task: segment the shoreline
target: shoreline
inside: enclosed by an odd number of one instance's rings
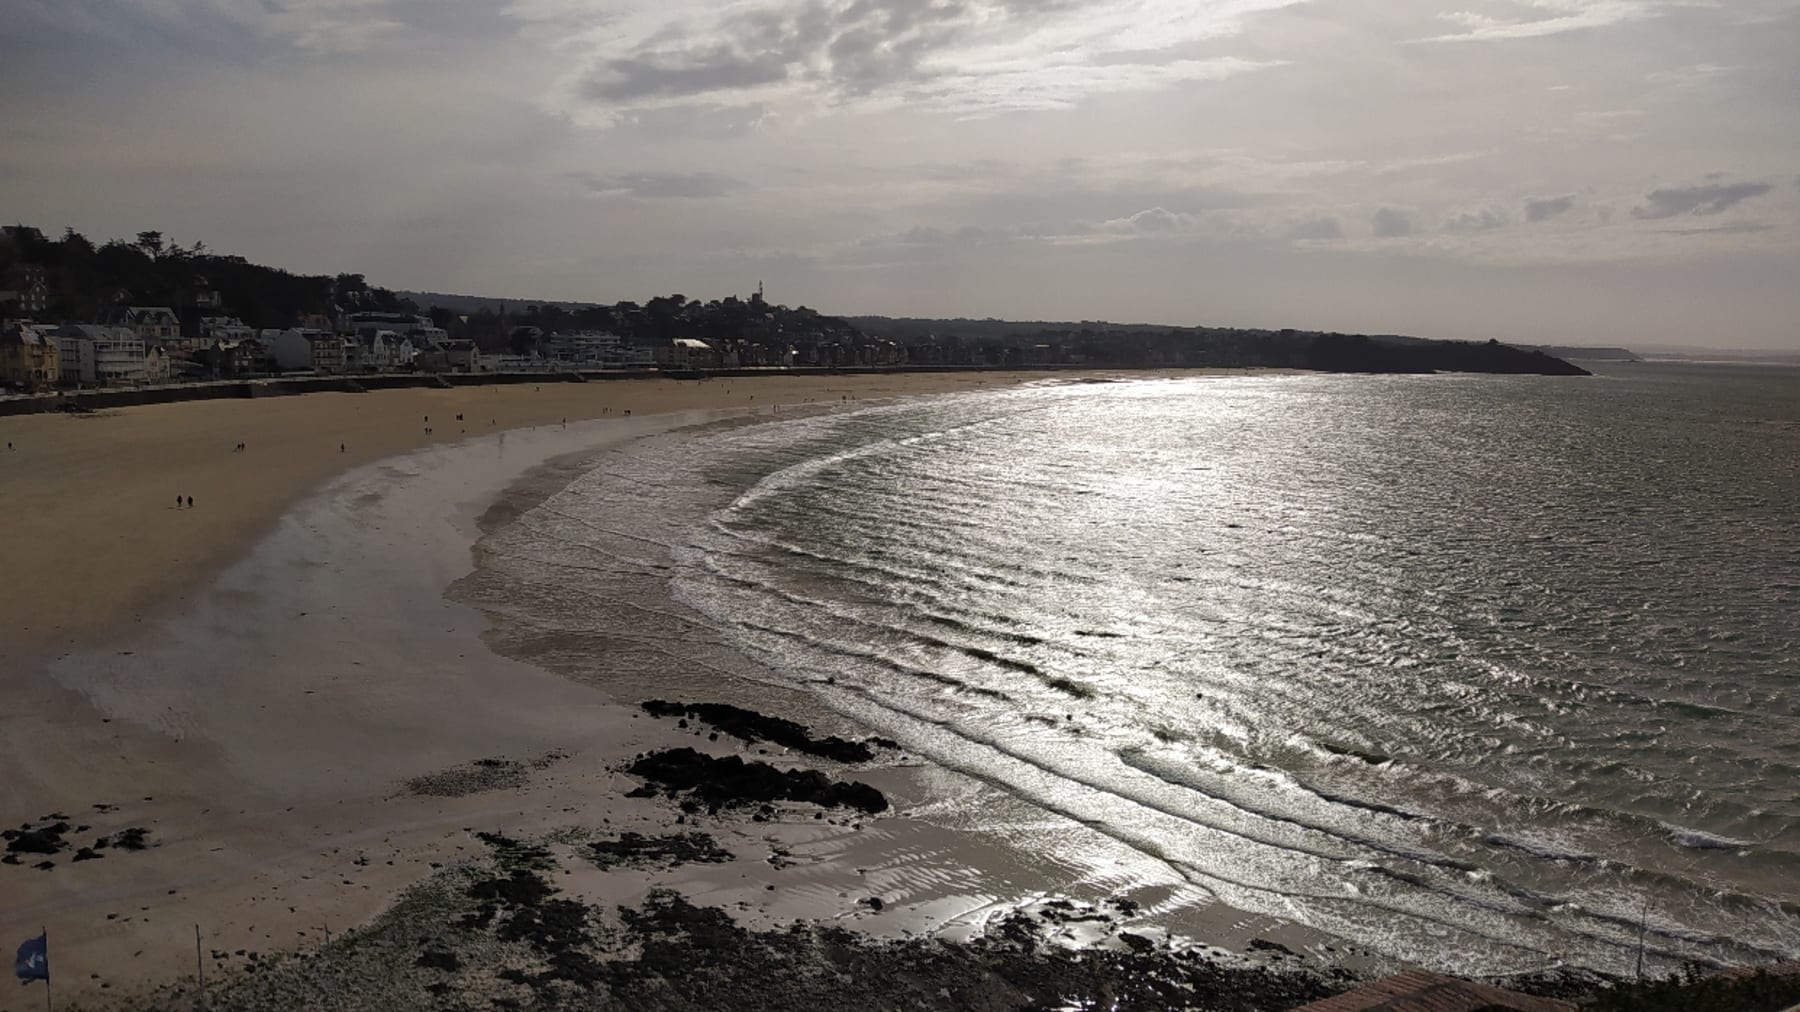
[[[297,950],[373,917],[419,879],[476,851],[470,828],[534,835],[566,831],[574,821],[666,832],[671,813],[653,802],[626,798],[616,764],[636,749],[668,745],[689,736],[632,712],[635,702],[490,653],[481,641],[489,625],[475,609],[446,598],[445,587],[471,571],[470,548],[522,478],[593,459],[626,441],[700,422],[747,417],[745,408],[610,418],[500,433],[365,463],[331,479],[282,515],[248,553],[140,628],[108,625],[91,647],[20,664],[6,680],[17,705],[0,722],[8,766],[22,771],[2,818],[12,823],[66,815],[71,837],[147,830],[147,850],[104,852],[88,863],[55,856],[51,870],[3,867],[12,901],[0,916],[0,930],[17,933],[50,927],[63,967],[103,970],[66,991],[90,1001],[124,998],[186,973],[196,922],[209,946],[225,953]],[[870,868],[895,867],[902,880],[925,867],[946,878],[936,892],[885,913],[852,906],[847,915],[893,934],[961,917],[972,933],[1000,908],[968,899],[982,894],[979,875],[955,877],[969,857],[937,827],[892,814],[875,821],[833,818],[727,830],[742,847],[801,856],[811,867],[766,898],[765,873],[739,872],[739,881],[673,880],[706,903],[741,903],[752,924],[774,925],[805,916],[845,917],[844,898]],[[520,775],[496,789],[445,796],[406,788],[424,778],[480,776],[490,760]],[[904,804],[921,790],[914,770],[863,771]],[[249,965],[229,954],[209,967],[209,975]],[[620,903],[615,884],[596,898]]]
[[[0,456],[0,507],[11,523],[0,562],[10,578],[0,589],[0,657],[57,652],[129,633],[180,608],[190,593],[272,530],[286,510],[339,474],[423,447],[454,444],[466,438],[586,420],[727,407],[763,412],[777,405],[990,388],[1053,378],[1119,375],[1095,373],[920,374],[863,377],[769,376],[722,381],[657,379],[625,383],[547,383],[398,389],[258,399],[199,400],[111,409],[82,414],[47,413],[0,416],[0,438],[14,448]],[[174,496],[194,496],[194,511],[172,507]],[[1205,374],[1196,369],[1163,375]]]

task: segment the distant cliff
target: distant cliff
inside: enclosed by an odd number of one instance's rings
[[[1642,361],[1641,357],[1631,350],[1620,347],[1599,347],[1548,345],[1519,345],[1524,350],[1538,351],[1551,356],[1572,360],[1609,361],[1624,361],[1631,362]]]

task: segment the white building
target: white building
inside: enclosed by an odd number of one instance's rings
[[[547,356],[554,361],[575,366],[600,367],[611,358],[616,358],[623,343],[618,336],[607,332],[591,331],[557,331],[542,340]]]
[[[650,349],[655,363],[659,366],[672,369],[715,368],[720,365],[721,358],[717,350],[705,342],[697,339],[677,338],[669,341],[656,343]]]
[[[90,385],[115,386],[167,380],[169,373],[167,357],[159,350],[152,356],[147,351],[145,341],[131,328],[79,324],[60,327],[53,336],[58,346],[62,381]]]

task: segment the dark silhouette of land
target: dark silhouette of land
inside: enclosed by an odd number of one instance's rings
[[[346,331],[349,314],[374,312],[425,316],[452,340],[472,342],[481,353],[547,357],[553,334],[590,330],[616,335],[626,347],[651,347],[685,339],[705,342],[696,371],[718,366],[844,368],[1083,366],[1096,368],[1265,367],[1365,373],[1475,372],[1586,375],[1585,370],[1540,350],[1498,343],[1439,341],[1407,336],[1221,327],[828,316],[806,306],[790,307],[765,301],[762,293],[704,301],[673,293],[640,303],[515,302],[436,294],[398,292],[369,284],[361,274],[301,275],[209,251],[202,242],[184,246],[153,230],[97,245],[71,228],[54,241],[32,226],[16,225],[0,233],[0,275],[29,278],[31,290],[0,292],[0,317],[55,324],[109,321],[129,306],[166,306],[176,314],[184,338],[203,338],[210,321],[229,316],[254,329],[320,326]]]

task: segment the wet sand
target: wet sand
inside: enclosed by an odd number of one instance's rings
[[[0,868],[0,938],[22,938],[48,927],[60,998],[131,996],[194,971],[196,926],[208,976],[242,971],[271,952],[308,948],[378,915],[402,890],[438,870],[485,854],[477,830],[530,838],[630,831],[663,833],[682,815],[665,799],[626,796],[638,782],[618,769],[634,753],[681,743],[751,757],[756,751],[640,714],[632,700],[489,652],[484,615],[444,594],[468,570],[479,531],[626,439],[745,414],[748,386],[693,383],[402,392],[129,409],[95,418],[0,419],[0,435],[20,445],[1,494],[30,527],[8,541],[6,711],[0,717],[0,768],[11,770],[0,825],[66,823],[69,850]],[[900,760],[853,772],[885,793],[899,813],[875,818],[840,810],[788,812],[768,823],[731,815],[705,825],[738,859],[652,875],[631,871],[571,878],[566,888],[593,902],[635,902],[661,884],[762,927],[807,917],[895,932],[973,933],[1023,901],[1066,893],[1131,893],[1149,912],[1198,909],[1201,899],[1123,867],[1113,884],[1093,882],[1089,867],[1050,867],[910,813],[956,778]],[[756,399],[819,404],[1027,379],[971,376],[766,381]],[[1307,944],[1279,924],[1214,908],[1201,936],[1235,945],[1257,934]],[[434,445],[351,467],[284,514],[288,502],[357,457],[336,448],[353,430],[366,457],[430,440]],[[72,860],[74,847],[142,828],[147,849],[102,848],[98,860]],[[159,486],[196,488],[193,511],[148,503]],[[456,412],[495,420],[491,433],[461,434]],[[36,1007],[41,995],[0,990],[0,1009]],[[568,399],[594,396],[585,407],[612,416],[580,422]],[[505,412],[554,422],[501,431]],[[117,545],[90,534],[94,523],[118,524]],[[781,765],[819,765],[769,749]]]

